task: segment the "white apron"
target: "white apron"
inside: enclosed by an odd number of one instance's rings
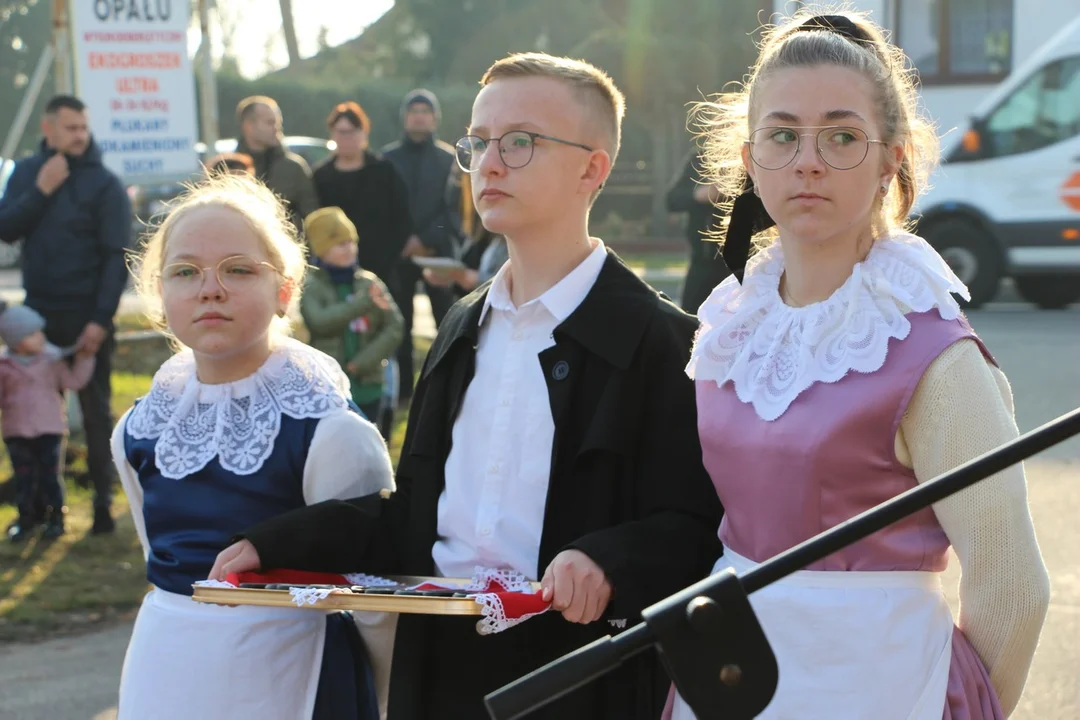
[[[326,615],[320,611],[248,606],[229,607],[198,603],[187,597],[155,588],[146,596],[140,609],[124,662],[120,687],[118,720],[232,720],[243,717],[264,720],[307,720],[313,715],[325,638]]]
[[[941,720],[945,706],[951,658],[953,618],[942,593],[938,573],[906,571],[863,572],[853,571],[800,571],[750,596],[751,603],[775,654],[780,671],[776,694],[760,717],[772,720],[836,720],[840,718],[871,718],[875,720]],[[726,549],[712,572],[732,568],[741,575],[757,564]],[[692,710],[676,695],[672,720],[695,720]]]

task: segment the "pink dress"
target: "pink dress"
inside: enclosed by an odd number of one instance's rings
[[[881,365],[870,372],[844,371],[840,377],[789,392],[768,385],[756,397],[744,386],[739,394],[731,381],[720,383],[698,364],[696,377],[699,433],[705,462],[726,512],[718,533],[726,549],[715,570],[734,565],[738,571],[761,562],[917,485],[915,474],[896,459],[894,444],[899,424],[924,372],[949,345],[975,335],[961,314],[934,308],[902,315],[911,328],[903,338],[892,337],[883,342]],[[794,681],[809,709],[799,717],[827,717],[854,696],[867,703],[862,709],[880,709],[879,717],[935,717],[934,704],[945,700],[940,717],[956,720],[989,720],[1003,717],[985,667],[964,635],[953,624],[945,603],[926,609],[940,594],[940,586],[888,597],[885,590],[821,590],[815,579],[842,578],[850,571],[867,578],[911,578],[918,586],[946,568],[949,540],[929,508],[833,555],[798,574],[774,620],[754,601],[781,668],[780,687]],[[891,658],[912,638],[913,644],[938,631],[940,654],[925,654],[926,677],[936,664],[939,690],[914,711],[866,698],[875,681],[891,672]],[[694,349],[700,364],[727,357],[727,368],[746,342],[756,348],[747,362],[758,360],[779,339],[775,333],[764,342],[732,331],[715,346]],[[892,607],[846,627],[828,607],[837,594],[865,593],[862,605]],[[870,322],[864,332],[846,333],[845,346],[827,350],[836,356],[869,344],[876,330]],[[863,633],[883,637],[878,646],[856,645],[854,654],[837,648],[836,637]],[[791,375],[784,367],[762,366],[741,376],[758,380],[767,373],[780,380]],[[708,343],[709,301],[700,311],[705,323],[698,345]],[[831,676],[815,667],[819,656],[822,664],[840,663]],[[843,322],[857,323],[874,313],[850,313]],[[777,353],[775,362],[796,362],[790,354]],[[915,696],[932,681],[920,682],[915,674]],[[900,632],[879,632],[881,624],[893,626]],[[859,682],[859,687],[828,687],[829,683],[845,685]],[[871,284],[865,277],[855,277],[854,284]],[[693,717],[677,708],[675,718]],[[893,317],[875,321],[905,324]],[[921,611],[937,619],[925,623]]]

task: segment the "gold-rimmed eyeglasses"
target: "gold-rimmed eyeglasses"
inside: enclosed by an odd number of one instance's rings
[[[269,275],[275,274],[280,275],[281,271],[269,262],[256,260],[246,255],[233,255],[225,258],[215,265],[206,268],[190,262],[176,262],[165,265],[161,272],[161,280],[164,288],[188,294],[197,294],[203,287],[208,273],[214,271],[218,284],[228,293],[243,293]]]
[[[801,137],[814,137],[817,153],[827,165],[838,170],[854,169],[866,159],[871,144],[886,145],[884,141],[870,139],[862,129],[851,127],[829,126],[817,128],[802,128],[778,126],[760,128],[754,131],[747,142],[751,158],[757,166],[767,170],[776,170],[788,166],[797,156],[801,148]],[[801,130],[816,130],[809,133]]]

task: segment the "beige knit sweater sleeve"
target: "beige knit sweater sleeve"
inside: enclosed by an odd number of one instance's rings
[[[1015,709],[1025,684],[1050,600],[1049,578],[1038,546],[1028,506],[1026,480],[1022,466],[1016,465],[933,506],[933,510],[953,546],[961,565],[959,626],[985,664],[1006,717]],[[914,471],[919,482],[926,482],[1018,436],[1010,385],[1001,370],[987,362],[974,340],[963,340],[944,351],[924,374],[901,422],[896,442],[898,459]]]

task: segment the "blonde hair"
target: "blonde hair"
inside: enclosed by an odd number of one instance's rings
[[[621,143],[621,126],[625,111],[625,97],[607,73],[588,62],[536,52],[512,54],[494,63],[481,78],[480,85],[485,86],[499,79],[533,77],[546,77],[566,82],[572,86],[584,107],[603,122],[602,130],[608,140],[611,164],[614,165]]]
[[[903,158],[887,194],[881,200],[873,221],[873,232],[910,226],[909,214],[938,158],[939,144],[933,126],[919,110],[916,73],[901,49],[889,43],[883,30],[864,13],[803,8],[783,24],[765,28],[757,61],[741,88],[734,92],[720,93],[711,102],[697,103],[691,112],[691,120],[699,130],[706,182],[717,185],[721,192],[721,209],[729,212],[735,199],[747,187],[747,174],[741,156],[756,112],[756,88],[769,74],[783,69],[829,65],[851,69],[865,76],[874,87],[882,134],[880,138],[887,146],[899,142],[903,148]],[[867,41],[852,39],[833,30],[801,27],[807,20],[820,15],[839,15],[851,21]],[[774,229],[757,238],[759,246],[775,239]]]
[[[307,266],[305,246],[301,242],[283,204],[265,185],[248,175],[215,173],[195,184],[187,186],[185,192],[171,204],[168,212],[145,241],[139,253],[131,259],[129,266],[147,315],[156,328],[175,338],[169,331],[162,303],[160,281],[167,252],[167,245],[172,231],[185,216],[198,209],[209,207],[227,208],[241,216],[262,243],[271,264],[281,273],[282,281],[292,288],[289,310],[284,317],[275,317],[270,332],[279,337],[291,335],[290,313],[298,305]]]

